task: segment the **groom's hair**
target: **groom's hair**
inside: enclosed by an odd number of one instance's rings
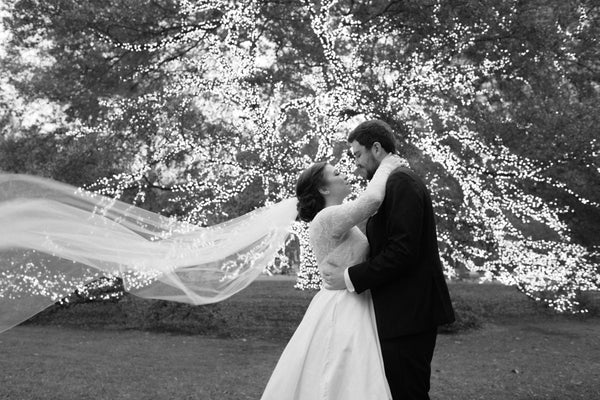
[[[396,141],[394,133],[391,127],[385,122],[381,120],[367,120],[358,125],[349,135],[347,141],[351,143],[356,140],[361,145],[370,150],[375,142],[379,142],[383,149],[389,153],[396,153]]]

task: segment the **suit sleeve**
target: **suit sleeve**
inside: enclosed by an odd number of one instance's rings
[[[421,246],[424,208],[424,193],[411,176],[405,173],[399,172],[390,176],[386,186],[386,195],[383,208],[379,211],[387,214],[386,231],[387,240],[381,251],[369,260],[349,268],[348,273],[353,285],[358,293],[414,274]]]

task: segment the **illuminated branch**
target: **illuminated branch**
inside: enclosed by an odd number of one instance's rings
[[[537,182],[573,195],[580,203],[600,207],[598,203],[585,198],[545,173],[550,166],[515,154],[499,140],[489,140],[465,111],[496,95],[495,76],[528,84],[525,79],[512,72],[510,55],[499,44],[511,36],[494,36],[485,24],[462,25],[458,20],[438,30],[443,13],[439,2],[430,3],[429,17],[436,23],[431,35],[420,37],[418,45],[409,42],[414,29],[391,18],[401,12],[388,3],[381,12],[364,21],[354,16],[354,0],[345,8],[337,0],[303,1],[293,5],[308,15],[308,34],[313,35],[323,57],[315,67],[302,69],[294,83],[274,85],[271,73],[283,51],[263,33],[259,0],[230,1],[206,0],[196,2],[181,0],[181,32],[165,29],[155,43],[121,43],[105,35],[105,45],[128,51],[163,51],[159,63],[138,72],[162,71],[167,82],[165,89],[133,99],[106,99],[102,104],[109,110],[104,121],[93,127],[79,125],[73,134],[123,135],[123,143],[137,150],[126,171],[98,181],[92,188],[117,198],[128,190],[139,189],[136,201],[144,201],[144,188],[158,188],[171,192],[170,202],[183,210],[185,220],[203,225],[225,217],[224,206],[255,182],[260,182],[265,203],[293,196],[297,174],[316,160],[329,160],[351,174],[352,162],[338,150],[345,143],[347,131],[363,118],[383,118],[406,127],[410,144],[441,169],[457,190],[434,172],[429,180],[433,201],[442,223],[439,228],[440,248],[448,277],[456,276],[455,266],[463,266],[487,279],[514,285],[529,296],[560,311],[584,312],[577,299],[578,290],[598,290],[597,253],[573,243],[571,231],[560,216],[568,210],[522,189],[521,182]],[[306,225],[299,224],[294,228],[302,243],[302,267],[296,287],[317,288],[321,280],[308,245]],[[221,131],[191,132],[184,123],[183,110],[197,110],[207,127],[220,127]],[[476,42],[488,41],[487,56],[476,62],[466,56]],[[520,16],[512,3],[499,23],[505,32]],[[597,163],[598,143],[594,141],[581,159],[589,159],[590,168],[600,171]],[[156,181],[148,179],[149,170],[156,174]],[[565,65],[557,64],[557,72],[565,72]],[[588,29],[583,21],[574,30]],[[298,55],[304,66],[310,63]],[[400,50],[401,57],[390,57]],[[210,21],[198,22],[209,15]]]

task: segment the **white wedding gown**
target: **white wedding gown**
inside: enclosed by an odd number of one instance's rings
[[[314,297],[297,329],[284,350],[260,400],[387,400],[392,398],[386,379],[378,338],[373,306],[370,291],[358,294],[343,290],[333,290],[321,289]],[[337,206],[327,207],[318,214],[310,225],[310,240],[320,271],[330,268],[343,268],[362,262],[368,254],[368,244],[366,236],[355,226],[375,212],[383,199],[387,177],[391,171],[398,166],[397,161],[390,157],[382,162],[366,191],[357,200]]]

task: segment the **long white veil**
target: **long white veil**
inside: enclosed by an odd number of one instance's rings
[[[121,277],[128,292],[144,298],[162,299],[195,304],[208,304],[226,299],[249,285],[273,259],[283,244],[296,217],[296,199],[289,199],[259,209],[240,217],[215,226],[204,228],[158,215],[125,203],[54,181],[26,175],[0,174],[0,333],[22,322],[90,281],[109,275]]]

